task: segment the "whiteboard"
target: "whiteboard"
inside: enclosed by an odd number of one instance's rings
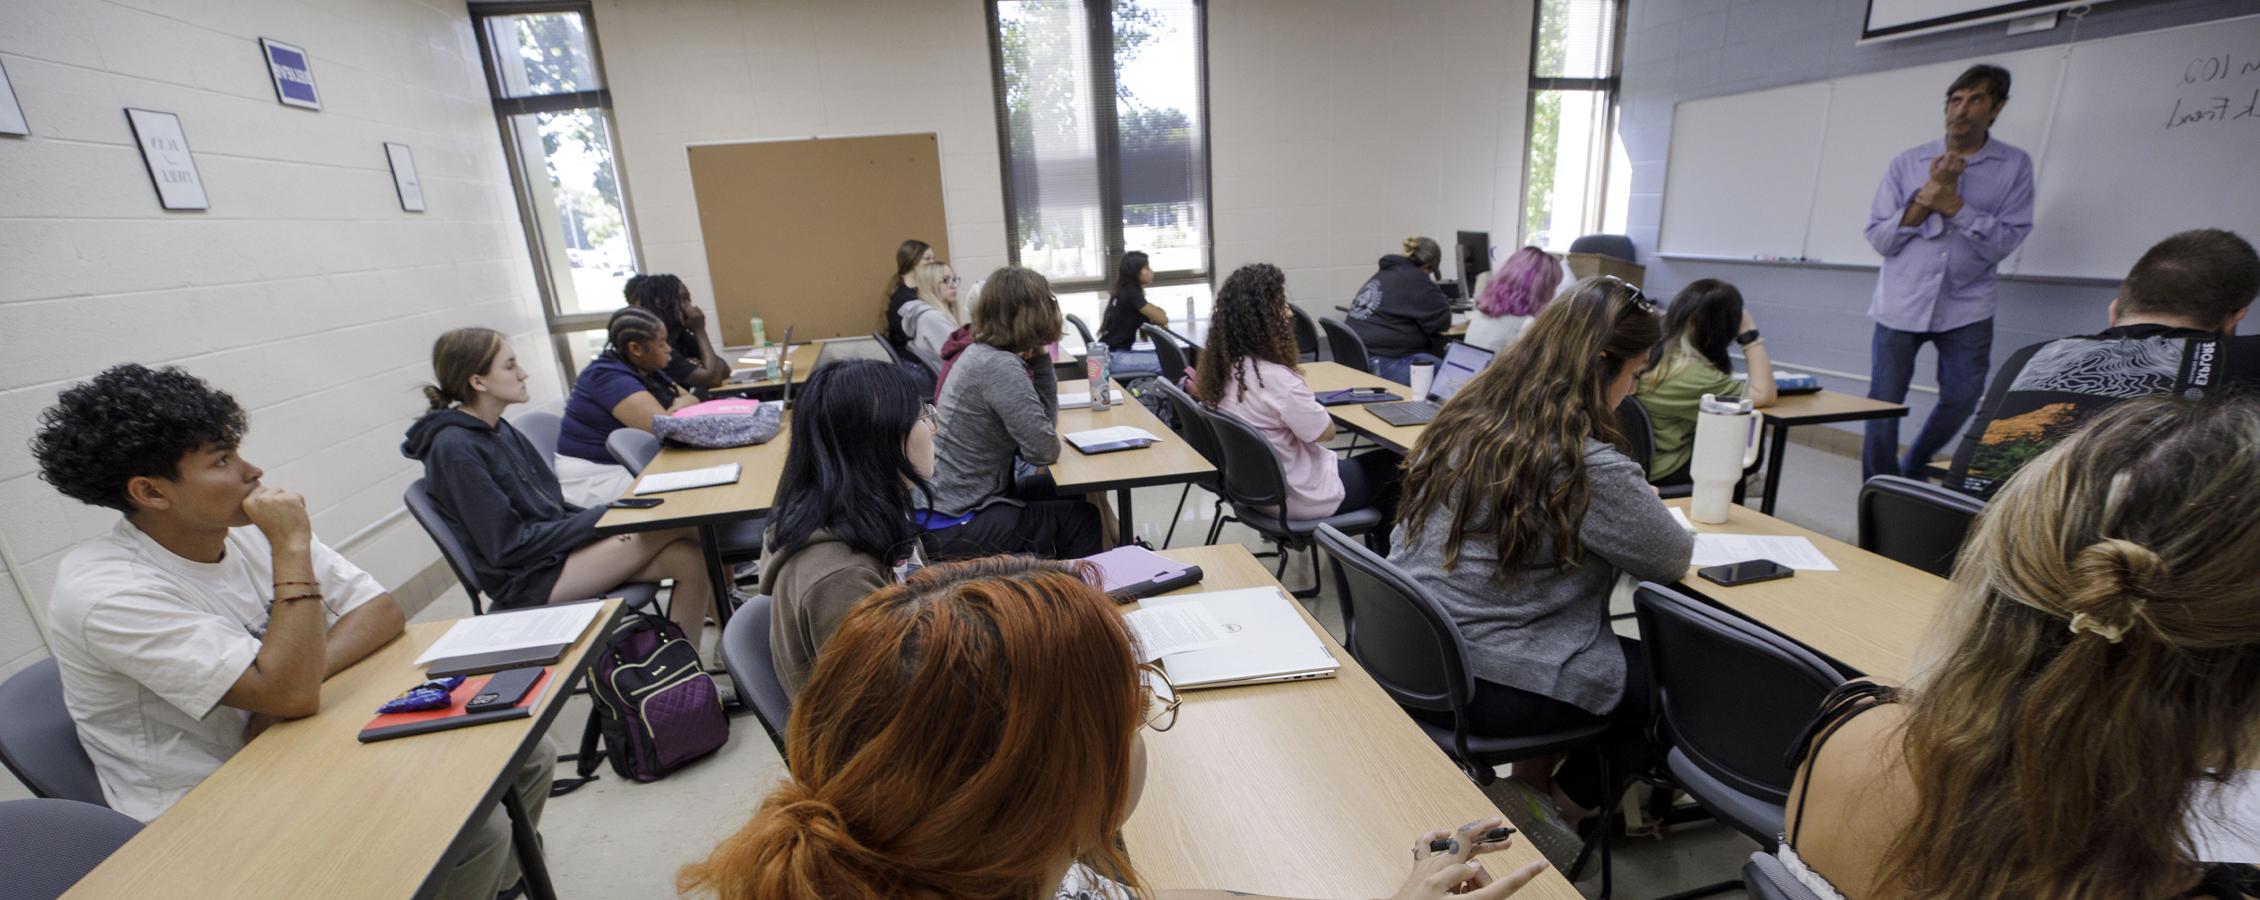
[[[1666,174],[1667,195],[1662,212],[1662,244],[1676,251],[1696,254],[1789,257],[1803,255],[1807,222],[1803,211],[1814,189],[1829,102],[1829,84],[1821,82],[1682,103],[1674,120]]]
[[[2260,135],[2260,15],[1680,103],[1675,110],[1658,252],[1669,255],[1729,257],[1797,257],[1814,262],[1876,266],[1880,261],[1861,235],[1874,191],[1891,156],[1941,134],[1943,89],[1967,65],[1986,60],[2009,67],[2016,79],[1995,135],[2029,153],[2036,163],[2036,229],[2001,269],[2005,274],[2118,279],[2151,244],[2176,231],[2214,226],[2260,237]],[[1814,112],[1811,123],[1791,122],[1775,104],[1787,101]],[[1754,178],[1778,180],[1782,189],[1756,192],[1736,184]]]

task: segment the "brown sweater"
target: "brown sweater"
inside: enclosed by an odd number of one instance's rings
[[[776,674],[789,697],[796,697],[815,667],[818,652],[856,602],[892,582],[891,568],[877,559],[859,553],[824,531],[815,533],[810,544],[777,565],[764,565],[760,580],[760,590],[774,599],[769,637]],[[773,549],[764,556],[774,561]]]

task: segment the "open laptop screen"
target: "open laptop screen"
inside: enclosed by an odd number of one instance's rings
[[[1439,404],[1449,399],[1481,370],[1490,363],[1494,355],[1491,351],[1485,350],[1463,342],[1456,341],[1449,344],[1431,386],[1429,398]]]

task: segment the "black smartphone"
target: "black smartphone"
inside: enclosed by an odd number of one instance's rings
[[[545,667],[530,666],[505,670],[492,676],[466,704],[466,712],[476,712],[513,707],[519,703],[545,672]]]
[[[618,509],[647,509],[659,506],[664,502],[664,498],[648,497],[626,497],[614,501],[608,504],[609,508]]]
[[[1706,580],[1728,587],[1792,577],[1795,572],[1792,568],[1774,561],[1760,559],[1709,567],[1699,569],[1697,574]]]

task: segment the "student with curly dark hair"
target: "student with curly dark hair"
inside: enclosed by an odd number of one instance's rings
[[[689,290],[679,277],[670,273],[632,276],[624,288],[625,299],[630,307],[645,310],[657,316],[668,331],[672,357],[665,367],[666,374],[677,383],[697,389],[710,389],[723,386],[732,370],[727,361],[711,342],[707,333],[705,314],[693,301]]]
[[[371,576],[317,540],[302,496],[262,482],[264,472],[236,452],[247,427],[244,411],[230,395],[179,369],[123,364],[67,389],[42,416],[31,446],[43,479],[69,498],[124,514],[109,532],[75,547],[61,560],[50,602],[48,639],[63,681],[63,699],[111,808],[145,821],[158,817],[274,720],[310,716],[321,708],[323,682],[399,636],[405,620],[401,609]],[[458,840],[439,870],[442,897],[490,897],[517,879],[509,864],[508,824],[497,811]],[[536,748],[519,774],[520,791],[534,811],[546,795],[554,750]]]
[[[1336,435],[1334,423],[1301,376],[1284,275],[1275,265],[1259,263],[1241,267],[1229,275],[1216,295],[1208,337],[1194,384],[1195,397],[1247,422],[1263,435],[1282,464],[1288,489],[1286,513],[1290,520],[1320,519],[1369,507],[1394,508],[1399,455],[1382,449],[1339,460],[1324,444]]]

